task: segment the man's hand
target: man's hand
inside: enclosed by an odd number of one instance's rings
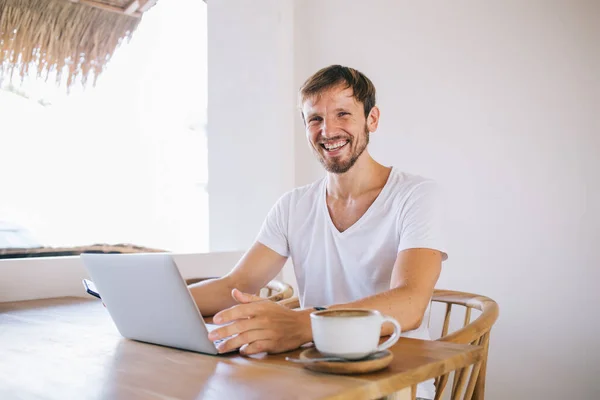
[[[264,352],[271,353],[279,353],[294,349],[312,340],[312,333],[310,323],[310,311],[294,311],[268,300],[233,289],[232,295],[239,304],[216,314],[213,318],[214,324],[230,324],[214,330],[209,335],[209,339],[216,340],[236,335],[219,345],[218,349],[221,353],[240,348],[240,353],[246,355]]]

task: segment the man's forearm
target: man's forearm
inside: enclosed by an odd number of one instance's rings
[[[329,309],[342,308],[355,308],[374,309],[379,311],[383,314],[393,317],[400,323],[403,332],[415,329],[419,327],[422,321],[423,315],[430,300],[431,294],[419,292],[414,289],[406,287],[399,287],[349,303],[332,305]],[[392,324],[385,324],[381,335],[390,335],[393,331]]]
[[[383,314],[395,318],[400,324],[403,332],[412,330],[419,327],[431,296],[422,293],[418,293],[415,289],[403,287],[393,289],[349,303],[342,303],[329,306],[328,309],[354,308],[371,309],[378,310]],[[313,340],[312,336],[310,314],[315,311],[312,307],[304,309],[296,309],[298,320],[302,326],[308,327],[306,341],[309,342]],[[385,323],[381,333],[382,336],[387,336],[393,334],[393,325]]]
[[[441,271],[442,252],[425,248],[416,248],[400,251],[391,277],[390,290],[349,303],[337,305],[332,308],[345,307],[375,309],[386,315],[395,318],[400,324],[403,332],[413,330],[419,327],[431,298]],[[391,324],[385,324],[382,334],[392,334]]]
[[[236,304],[235,300],[232,298],[231,293],[235,286],[235,283],[227,276],[222,278],[207,280],[191,285],[190,286],[190,291],[198,308],[203,316],[211,316],[224,309],[231,307]]]
[[[218,312],[239,304],[232,296],[233,289],[237,289],[243,292],[257,295],[261,288],[277,275],[286,262],[287,258],[282,256],[261,243],[256,242],[244,255],[232,270],[221,278],[199,282],[190,286],[190,291],[198,308],[204,316],[212,316]]]

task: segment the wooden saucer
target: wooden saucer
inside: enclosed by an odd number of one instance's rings
[[[365,359],[357,361],[320,361],[304,364],[303,367],[313,371],[334,374],[360,374],[372,372],[380,370],[388,366],[393,358],[393,354],[388,350],[384,350],[373,354]],[[310,348],[299,354],[299,359],[311,359],[325,357],[315,348]]]

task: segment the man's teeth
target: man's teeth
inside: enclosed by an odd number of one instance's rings
[[[349,142],[346,141],[339,141],[341,142],[337,142],[329,144],[330,143],[324,144],[325,149],[329,151],[334,150],[343,146]]]

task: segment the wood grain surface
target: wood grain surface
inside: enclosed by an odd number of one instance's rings
[[[124,339],[118,332],[108,314],[99,301],[76,298],[51,299],[6,303],[0,303],[0,399],[239,399],[360,399],[379,398],[399,392],[410,393],[410,387],[417,383],[478,362],[482,355],[482,347],[476,346],[402,338],[390,349],[394,354],[394,358],[388,367],[378,372],[351,376],[324,374],[307,370],[301,366],[285,360],[286,356],[298,357],[302,349],[282,354],[247,357],[235,353],[221,356],[212,356]]]

